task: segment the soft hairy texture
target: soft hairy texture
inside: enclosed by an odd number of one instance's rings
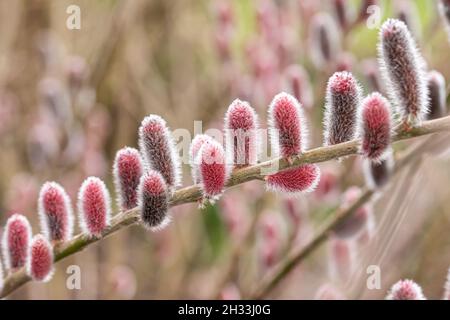
[[[268,116],[272,153],[276,155],[280,155],[284,157],[290,157],[304,152],[308,146],[308,134],[302,107],[298,101],[293,96],[283,92],[276,95],[269,106]]]
[[[54,270],[53,263],[54,259],[53,254],[53,249],[51,245],[47,239],[41,234],[36,234],[33,238],[29,249],[28,258],[26,269],[27,273],[34,281],[45,282],[50,281],[53,275]]]
[[[135,148],[125,147],[117,152],[116,155],[113,168],[114,182],[116,190],[118,206],[123,210],[128,210],[137,206],[137,190],[143,171],[143,165],[140,153]]]
[[[324,116],[324,145],[333,145],[352,140],[356,137],[357,129],[357,125],[358,109],[361,102],[361,89],[358,83],[352,74],[346,71],[334,73],[330,78],[327,85],[326,94],[326,100]]]
[[[340,238],[350,238],[355,237],[361,233],[364,229],[368,223],[371,213],[372,208],[368,204],[360,207],[350,216],[338,224],[334,230],[335,235]],[[344,193],[342,203],[342,208],[344,209],[349,207],[359,198],[362,193],[361,189],[357,187],[351,187]]]
[[[190,145],[189,154],[189,161],[191,168],[191,174],[193,182],[196,184],[200,183],[199,170],[199,164],[197,160],[199,159],[197,156],[201,148],[206,141],[210,141],[214,139],[213,138],[205,134],[197,134],[192,141]]]
[[[80,188],[78,196],[78,208],[80,229],[87,234],[93,236],[100,236],[102,231],[110,225],[111,209],[111,202],[109,193],[103,181],[96,177],[90,177],[85,180]]]
[[[169,194],[167,185],[164,179],[160,173],[154,170],[150,170],[142,176],[140,182],[138,190],[138,204],[140,212],[141,220],[145,227],[153,231],[156,231],[165,227],[170,222],[170,218],[168,215],[169,203],[168,205],[169,198]]]
[[[446,114],[446,88],[445,79],[441,73],[437,71],[433,70],[427,73],[427,82],[429,98],[429,112],[426,118],[430,120],[436,119],[442,117]]]
[[[139,146],[148,170],[149,169],[155,170],[161,173],[171,191],[174,191],[177,186],[180,185],[181,176],[180,171],[180,160],[175,148],[173,139],[164,119],[156,115],[150,115],[144,118],[139,129]]]
[[[198,154],[199,172],[203,197],[206,199],[213,200],[217,199],[223,191],[229,176],[230,171],[227,165],[224,150],[221,144],[213,140],[203,144]]]
[[[326,13],[317,13],[311,20],[309,34],[309,45],[311,49],[311,58],[316,67],[320,69],[324,68],[332,62],[333,62],[334,58],[338,56],[341,50],[340,45],[340,34],[339,29],[332,16]]]
[[[41,188],[38,201],[38,210],[42,232],[50,241],[67,241],[72,237],[74,225],[73,222],[73,212],[70,199],[63,187],[55,182],[46,182]]]
[[[394,284],[386,297],[386,300],[427,300],[423,294],[421,287],[413,281],[408,279],[406,280],[401,280]]]
[[[13,214],[7,221],[6,225],[3,231],[2,245],[5,268],[13,271],[25,265],[27,260],[28,252],[32,236],[32,232],[30,224],[28,220],[25,216],[18,214]]]
[[[241,167],[256,164],[258,159],[259,148],[258,125],[258,118],[256,112],[247,102],[236,99],[230,105],[225,115],[224,132],[225,130],[225,148],[227,155],[227,162],[233,164],[237,167]]]
[[[428,109],[428,91],[426,83],[425,63],[418,50],[416,44],[407,27],[402,21],[394,19],[388,19],[382,26],[380,30],[378,50],[379,54],[379,63],[382,75],[386,83],[386,88],[400,118],[405,122],[414,124],[424,119]]]
[[[320,170],[318,166],[314,164],[306,164],[295,168],[284,170],[280,172],[270,175],[269,174],[266,178],[267,189],[275,192],[286,193],[290,193],[294,194],[299,193],[305,193],[312,192],[316,187],[320,179]]]
[[[383,187],[389,180],[393,172],[394,166],[394,159],[392,151],[388,151],[383,159],[379,161],[373,161],[368,158],[363,159],[363,171],[365,179],[366,184],[369,189],[374,190]]]
[[[287,67],[284,73],[285,82],[284,86],[288,88],[286,91],[290,93],[308,109],[312,107],[313,103],[313,95],[310,80],[308,74],[304,68],[300,65],[294,64]]]
[[[363,100],[361,108],[361,113],[359,129],[359,135],[362,137],[361,150],[364,156],[374,161],[379,161],[384,157],[390,146],[392,126],[391,109],[389,102],[383,96],[378,93],[372,93]]]

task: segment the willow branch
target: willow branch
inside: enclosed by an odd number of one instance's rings
[[[288,168],[292,168],[307,163],[319,163],[346,156],[359,154],[359,140],[354,140],[336,145],[312,149],[290,159],[278,158],[260,163],[256,165],[234,170],[226,186],[231,187],[253,180],[263,180],[268,173],[274,173]],[[75,236],[70,240],[66,242],[55,246],[54,250],[55,262],[59,261],[82,250],[91,244],[105,238],[121,229],[139,223],[139,212],[137,207],[133,209],[119,213],[112,218],[111,225],[102,232],[101,236],[97,237],[91,237],[82,233]],[[450,131],[450,116],[435,120],[427,121],[419,126],[406,131],[399,128],[392,138],[393,142],[446,131]],[[173,195],[170,201],[170,206],[175,206],[183,204],[195,202],[201,199],[202,195],[199,185],[194,185],[177,190]],[[26,274],[25,269],[22,268],[17,271],[8,275],[4,282],[4,287],[0,297],[4,297],[31,280]],[[315,240],[320,243],[324,240],[320,237]],[[313,250],[316,245],[312,242],[310,250]],[[367,191],[365,195],[370,196],[371,191]],[[324,235],[326,238],[326,231]]]

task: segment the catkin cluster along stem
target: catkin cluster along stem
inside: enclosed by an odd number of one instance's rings
[[[303,164],[324,162],[346,156],[358,154],[360,142],[358,139],[331,146],[312,149],[295,156],[289,161],[283,158],[278,158],[251,166],[235,169],[226,183],[227,188],[253,180],[260,180],[264,178],[264,169],[274,167],[277,163],[279,171],[290,168],[298,167]],[[54,261],[57,262],[82,250],[91,244],[101,240],[126,227],[140,222],[140,210],[136,207],[129,210],[121,212],[112,217],[109,225],[104,228],[98,235],[92,236],[82,233],[65,242],[58,244],[54,247]],[[450,131],[450,115],[439,119],[423,122],[420,126],[412,128],[407,131],[403,131],[402,127],[398,127],[391,140],[393,142],[436,133]],[[308,245],[294,261],[289,261],[289,266],[293,266],[298,261],[298,257],[303,258],[313,251],[323,240],[327,238],[328,232],[344,215],[358,207],[374,194],[370,190],[365,192],[353,206],[346,211],[336,215],[334,221],[314,238],[313,242]],[[169,200],[169,207],[195,202],[202,198],[202,192],[198,184],[176,190]],[[9,274],[4,281],[4,287],[0,297],[4,297],[31,280],[23,266],[18,270]],[[274,285],[280,280],[273,281]],[[281,275],[276,278],[281,278],[285,275]]]

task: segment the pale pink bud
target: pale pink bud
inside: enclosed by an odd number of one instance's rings
[[[148,169],[156,170],[161,173],[171,191],[180,184],[180,178],[181,180],[179,157],[175,149],[174,142],[164,119],[156,115],[151,115],[144,118],[139,129],[139,144],[141,152]]]
[[[226,163],[225,153],[222,145],[214,140],[212,140],[203,144],[200,150],[196,160],[199,166],[199,174],[203,195],[205,199],[213,200],[218,199],[223,191],[229,176],[230,171]]]
[[[427,83],[429,95],[429,113],[426,117],[431,120],[436,119],[442,117],[446,114],[446,88],[445,79],[441,73],[437,71],[433,70],[428,72],[428,76]]]
[[[351,238],[356,236],[362,232],[367,224],[371,213],[371,207],[368,205],[364,205],[355,210],[356,211],[337,225],[334,230],[335,235],[340,238]],[[360,188],[356,187],[350,187],[344,194],[342,202],[341,209],[344,210],[352,206],[357,200],[361,196],[362,192]]]
[[[331,275],[333,279],[335,278],[345,282],[349,279],[354,269],[356,256],[356,252],[353,244],[351,241],[337,238],[333,237],[330,241],[330,245],[331,263],[330,267]]]
[[[267,213],[262,217],[261,224],[261,259],[264,267],[268,268],[274,265],[277,261],[279,257],[281,246],[281,240],[280,227],[279,222],[274,215],[275,214]]]
[[[304,152],[308,146],[308,133],[302,107],[298,101],[292,96],[284,92],[275,96],[268,110],[269,114],[270,137],[271,141],[272,153],[286,157],[290,157]]]
[[[73,212],[70,199],[63,187],[55,182],[46,182],[42,187],[39,195],[38,206],[41,228],[44,235],[51,241],[66,241],[71,238],[73,231]]]
[[[313,95],[309,77],[307,73],[301,65],[290,65],[285,71],[285,79],[287,90],[290,93],[308,109],[313,106]]]
[[[276,192],[285,193],[305,193],[312,192],[316,187],[320,179],[320,170],[318,166],[314,164],[306,164],[295,168],[287,169],[277,173],[270,175],[266,177],[267,188],[272,191]]]
[[[445,281],[444,289],[444,293],[443,300],[450,300],[450,267],[447,272],[446,283]]]
[[[38,234],[33,237],[29,251],[29,255],[27,263],[27,273],[34,281],[47,282],[52,278],[54,270],[53,263],[53,249],[49,241],[41,234]]]
[[[138,190],[138,199],[141,217],[141,219],[145,227],[153,231],[159,230],[165,227],[170,221],[170,217],[168,216],[169,200],[169,193],[167,185],[164,179],[160,173],[151,169],[141,177],[141,179]]]
[[[25,265],[27,260],[29,247],[31,242],[32,232],[30,224],[25,216],[18,214],[13,214],[7,221],[3,234],[2,245],[5,269],[13,271]]]
[[[191,174],[193,182],[196,184],[200,183],[199,170],[198,164],[196,160],[200,149],[206,141],[211,141],[213,138],[205,134],[197,134],[192,141],[190,146],[189,153],[189,161],[191,168]]]
[[[111,202],[109,193],[103,181],[96,177],[88,177],[83,183],[80,188],[78,195],[78,205],[79,223],[82,230],[85,233],[92,236],[100,236],[103,230],[109,226],[111,213]]]
[[[330,284],[323,284],[317,291],[315,296],[315,300],[346,300],[346,299],[343,293],[338,289],[332,285]]]
[[[140,153],[136,149],[127,147],[118,151],[115,158],[113,169],[114,181],[116,189],[118,204],[122,210],[128,210],[137,206],[137,190],[140,179],[143,173],[143,166]]]
[[[258,159],[259,146],[258,127],[258,118],[255,111],[247,102],[236,99],[230,105],[225,116],[225,122],[224,126],[225,136],[225,148],[227,155],[227,160],[229,164],[233,163],[236,167],[240,167],[248,165],[256,164]]]
[[[234,284],[228,284],[220,293],[220,299],[223,300],[240,300],[241,298],[240,292],[238,287]]]
[[[334,20],[329,14],[323,13],[319,13],[313,17],[310,25],[309,36],[309,44],[311,52],[311,58],[316,67],[317,68],[322,69],[331,63],[340,52],[340,36],[339,29]]]
[[[402,21],[394,19],[388,19],[382,26],[380,30],[380,43],[378,47],[379,57],[379,62],[384,80],[391,100],[394,104],[397,112],[404,122],[413,123],[422,120],[425,116],[428,110],[428,89],[426,84],[425,63],[418,50],[416,44],[407,27]]]
[[[386,300],[427,300],[423,294],[421,287],[412,280],[400,280],[391,287],[390,291],[386,297]]]
[[[359,127],[360,135],[362,139],[361,150],[364,156],[375,161],[381,160],[389,149],[391,138],[392,123],[391,112],[391,107],[387,99],[385,99],[380,93],[372,93],[363,100],[361,107],[361,114]]]
[[[342,29],[346,29],[348,27],[349,23],[349,19],[348,4],[346,0],[333,0],[332,2],[336,17],[339,24]]]
[[[361,88],[351,73],[344,71],[334,73],[330,78],[327,85],[326,96],[326,101],[324,119],[324,145],[333,145],[352,140],[356,137],[357,119],[359,105],[361,101]]]
[[[371,159],[365,158],[363,161],[363,170],[366,184],[369,189],[374,190],[380,188],[386,184],[391,176],[393,172],[394,166],[394,160],[392,152],[388,151],[385,157],[380,161],[372,161]]]

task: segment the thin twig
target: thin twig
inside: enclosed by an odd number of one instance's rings
[[[230,187],[254,180],[262,180],[267,174],[269,169],[273,169],[270,173],[276,172],[308,163],[319,163],[346,156],[359,154],[359,140],[354,140],[333,146],[321,147],[307,151],[290,159],[278,158],[244,168],[234,170],[226,186]],[[55,246],[54,250],[55,262],[80,251],[91,244],[104,238],[127,226],[139,223],[139,208],[135,208],[120,213],[113,217],[111,225],[103,231],[100,237],[90,237],[82,233],[77,235],[69,241]],[[396,133],[393,137],[392,142],[398,141],[450,130],[450,116],[425,122],[419,126],[406,132],[402,131]],[[171,207],[200,200],[202,196],[201,189],[197,184],[177,190],[173,195],[170,201]],[[4,297],[28,282],[30,278],[26,275],[25,268],[21,269],[7,276],[4,282],[4,287],[0,297]],[[326,239],[328,232],[337,224],[336,220],[325,228],[321,235],[316,238],[303,249],[303,253],[283,267],[288,271],[300,260]],[[350,208],[352,210],[356,208],[370,197],[373,191],[366,191],[361,199]],[[337,213],[337,219],[342,219],[349,215],[348,211]],[[279,276],[268,287],[272,288],[283,276]],[[264,296],[267,288],[254,296],[259,297]]]

